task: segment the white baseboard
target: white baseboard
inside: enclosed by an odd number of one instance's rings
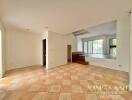
[[[111,67],[99,64],[94,63],[90,63],[90,64],[98,67],[102,67],[111,69],[120,71],[127,72],[128,72],[128,70],[117,67],[118,66]]]
[[[127,68],[123,66],[122,67],[118,66],[117,62],[115,61],[117,60],[111,59],[107,59],[93,58],[88,58],[87,56],[86,60],[89,61],[90,64],[93,65],[101,67],[103,67],[116,70],[127,72],[129,71],[128,68]]]

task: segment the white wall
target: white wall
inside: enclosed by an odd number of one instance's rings
[[[66,39],[65,39],[67,43],[67,45],[72,45],[72,52],[78,51],[77,50],[77,41],[76,37],[72,34],[65,35],[66,37]]]
[[[1,33],[2,31],[0,42],[1,40],[0,44],[1,42],[0,47],[1,50],[0,51],[0,78],[4,76],[6,64],[6,51],[5,47],[6,43],[6,35],[5,30],[1,22],[0,23],[0,27]]]
[[[117,41],[118,39],[117,46],[117,67],[118,67],[123,70],[128,72],[129,70],[130,56],[130,16],[128,15],[124,15],[117,19]]]
[[[70,44],[72,45],[72,51],[76,51],[76,38],[72,35],[63,35],[56,33],[52,32],[48,32],[41,34],[36,34],[29,32],[22,31],[20,30],[13,29],[7,31],[8,35],[7,40],[8,40],[7,51],[7,68],[5,69],[9,70],[12,69],[25,67],[35,65],[42,65],[42,40],[45,39],[47,40],[46,45],[46,68],[50,68],[62,65],[67,64],[67,45]]]
[[[48,68],[51,68],[62,65],[67,64],[67,44],[66,37],[67,36],[56,33],[52,32],[48,32],[48,66],[47,64]]]
[[[43,34],[36,34],[29,32],[27,32],[19,30],[8,30],[8,35],[7,40],[8,38],[7,48],[8,52],[7,50],[7,58],[8,56],[7,61],[8,59],[7,64],[7,70],[10,70],[11,69],[25,67],[35,65],[39,65],[41,64],[42,66],[42,44]]]

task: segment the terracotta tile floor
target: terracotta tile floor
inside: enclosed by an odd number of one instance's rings
[[[44,67],[38,66],[34,66],[21,69],[12,70],[7,72],[6,77],[0,80],[0,100],[132,100],[132,93],[129,92],[125,90],[121,90],[123,89],[121,88],[115,88],[120,86],[124,86],[128,84],[128,73],[113,70],[105,68],[97,67],[89,65],[87,65],[89,66],[72,63],[67,65],[61,66],[57,68],[52,69],[45,71]],[[121,91],[119,93],[118,89]],[[102,88],[99,87],[104,87]]]

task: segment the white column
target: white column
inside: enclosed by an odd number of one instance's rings
[[[3,69],[2,66],[3,68],[2,59],[2,31],[0,29],[0,78],[2,78],[3,74]]]
[[[130,18],[131,18],[130,22],[131,20],[130,25],[130,31],[131,29],[130,34],[130,66],[129,75],[129,79],[130,91],[132,91],[132,12]]]

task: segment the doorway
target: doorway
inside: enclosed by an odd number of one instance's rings
[[[71,49],[72,51],[72,46],[71,45],[67,45],[67,62],[71,62],[72,60],[72,52]]]
[[[43,66],[46,67],[46,39],[44,39],[43,42]]]

